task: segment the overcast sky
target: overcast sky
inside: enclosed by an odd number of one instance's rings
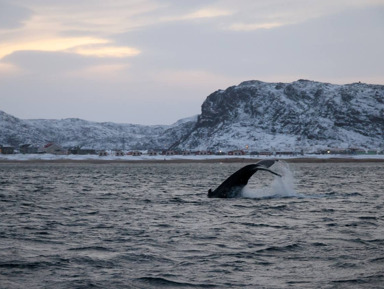
[[[252,79],[270,82],[289,82],[299,79],[307,79],[342,84],[360,81],[368,83],[384,84],[384,0],[130,0],[111,0],[107,1],[89,0],[0,0],[0,109],[19,118],[65,118],[74,117],[88,120],[146,124],[171,124],[179,119],[200,113],[202,103],[210,93]]]

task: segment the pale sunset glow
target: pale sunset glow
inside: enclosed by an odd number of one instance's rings
[[[207,9],[202,9],[188,15],[187,18],[192,18],[190,19],[197,18],[210,18],[223,16],[227,16],[232,14],[232,12],[223,10]]]
[[[18,51],[47,51],[51,52],[58,51],[65,51],[72,48],[85,45],[100,44],[105,44],[109,42],[108,40],[89,37],[80,37],[78,38],[59,38],[41,39],[33,41],[27,42],[19,42],[11,44],[0,44],[0,58]]]
[[[21,118],[57,118],[76,117],[89,120],[147,124],[169,124],[183,117],[199,114],[202,103],[209,94],[247,80],[258,80],[272,82],[288,82],[304,79],[341,84],[360,82],[384,84],[384,38],[379,36],[384,35],[384,0],[316,0],[312,1],[294,0],[240,0],[236,1],[222,0],[193,1],[161,0],[118,0],[104,1],[82,0],[73,1],[31,0],[0,0],[0,109]],[[67,100],[67,107],[57,105],[58,98]],[[78,105],[74,111],[71,102]]]
[[[165,17],[160,20],[165,21],[171,21],[190,20],[208,18],[213,18],[232,15],[231,14],[233,13],[230,11],[223,10],[207,9],[200,9],[202,10],[195,11],[195,12],[184,15],[178,16]]]
[[[19,72],[19,68],[16,66],[12,64],[2,63],[0,63],[0,77],[3,76],[11,76]]]
[[[236,31],[250,31],[260,29],[270,29],[282,26],[285,24],[281,23],[275,22],[273,23],[269,23],[251,24],[237,23],[230,26],[230,29]]]
[[[0,58],[18,51],[37,51],[60,52],[70,52],[86,56],[107,57],[128,57],[140,54],[140,50],[134,48],[128,47],[100,46],[93,46],[98,45],[110,44],[110,40],[88,37],[79,37],[77,38],[57,38],[45,39],[22,43],[16,43],[12,45],[6,44],[0,45]]]
[[[116,57],[118,58],[135,56],[141,53],[140,50],[134,48],[126,47],[115,47],[108,46],[104,47],[80,47],[74,48],[70,51],[72,51],[78,54],[87,56],[106,57]]]

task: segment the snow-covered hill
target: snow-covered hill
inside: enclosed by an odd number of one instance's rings
[[[164,149],[169,147],[174,142],[175,138],[179,138],[181,133],[187,128],[190,130],[191,124],[195,124],[197,117],[181,120],[173,125],[165,126],[166,125],[150,126],[127,124],[119,124],[108,122],[99,123],[72,118],[59,120],[38,119],[34,120],[22,120],[0,111],[0,144],[5,144],[17,147],[22,144],[31,144],[36,146],[40,146],[49,142],[55,142],[65,147],[70,147],[77,146],[98,149],[128,149],[132,150],[141,149]]]
[[[79,146],[97,149],[171,149],[224,151],[247,148],[251,151],[291,151],[303,149],[308,152],[323,148],[358,148],[375,149],[384,147],[384,86],[359,83],[340,85],[303,80],[299,80],[292,83],[267,83],[259,81],[246,81],[237,86],[217,91],[208,96],[202,105],[202,113],[198,116],[181,120],[170,126],[145,126],[141,125],[92,122],[78,119],[48,120],[22,120],[0,111],[0,143],[16,146],[27,143],[39,146],[51,141],[56,142],[65,147]]]
[[[247,81],[227,89],[217,91],[208,96],[202,106],[202,112],[192,132],[185,136],[176,146],[182,149],[207,149],[214,150],[247,149],[256,151],[269,150],[303,150],[312,151],[327,147],[342,148],[355,147],[376,149],[384,146],[384,86],[359,83],[343,85],[336,85],[305,80],[301,80],[291,83],[267,83],[259,81]]]

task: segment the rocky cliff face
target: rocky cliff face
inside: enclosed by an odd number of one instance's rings
[[[176,146],[182,149],[206,149],[217,150],[242,149],[246,148],[254,150],[296,150],[300,149],[311,150],[329,147],[345,148],[349,147],[378,148],[384,145],[383,135],[384,131],[384,86],[358,83],[343,85],[336,85],[305,80],[301,80],[291,83],[266,83],[259,81],[247,81],[227,89],[217,91],[208,96],[202,106],[202,111],[195,126]]]

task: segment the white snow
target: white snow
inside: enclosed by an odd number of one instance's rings
[[[77,146],[101,150],[166,150],[170,148],[178,150],[203,150],[218,151],[243,150],[247,147],[249,151],[296,151],[315,152],[320,149],[343,148],[383,149],[384,93],[384,86],[360,84],[340,85],[304,80],[300,80],[290,83],[269,83],[258,81],[247,81],[235,86],[211,94],[203,104],[202,115],[182,119],[171,125],[148,126],[129,124],[119,124],[108,122],[100,123],[71,118],[59,120],[22,120],[0,111],[0,145],[8,144],[16,146],[23,144],[31,144],[35,147],[39,147],[49,142],[54,142],[66,148]]]
[[[247,155],[241,156],[219,155],[188,155],[184,156],[180,155],[166,156],[161,155],[153,156],[146,155],[136,156],[111,156],[85,155],[64,155],[42,154],[12,154],[10,155],[0,155],[0,161],[43,161],[53,161],[57,160],[78,161],[96,160],[99,161],[152,161],[185,160],[193,160],[197,161],[202,160],[209,160],[242,159],[246,159],[250,160],[253,159],[257,160],[270,158],[271,159],[294,159],[298,158],[303,159],[329,159],[333,158],[346,159],[357,159],[364,160],[377,159],[384,160],[384,154],[370,155],[339,155],[333,154],[319,155],[309,154],[294,156],[255,156]]]

